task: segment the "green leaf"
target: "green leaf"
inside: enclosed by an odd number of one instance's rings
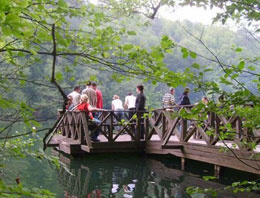
[[[161,40],[161,45],[162,49],[166,50],[167,49],[173,46],[173,43],[171,39],[170,40],[168,36],[163,36]]]
[[[184,59],[188,57],[189,55],[188,50],[186,48],[182,48],[181,50],[182,54],[182,56]]]
[[[101,55],[103,56],[101,57],[108,58],[110,57],[110,54],[106,52],[103,52]]]
[[[193,62],[192,67],[196,69],[200,69],[200,65],[196,63],[194,63]]]
[[[123,50],[128,51],[132,49],[133,49],[134,46],[131,44],[126,44],[123,46]]]
[[[26,82],[25,80],[20,80],[20,85],[23,86],[27,83]]]
[[[36,127],[41,127],[41,124],[35,120],[31,120],[31,122],[30,120],[31,124],[35,126]],[[37,129],[32,129],[35,130]]]
[[[253,66],[248,66],[248,69],[252,71],[255,71],[257,69]]]
[[[71,81],[75,81],[75,77],[74,76],[69,79]]]
[[[238,66],[239,71],[240,70],[243,70],[245,65],[245,62],[243,61],[241,61]]]
[[[210,72],[214,70],[209,68],[207,69],[206,69],[202,72]]]
[[[236,79],[236,78],[240,76],[238,75],[240,74],[236,73],[232,75],[231,78],[232,79]]]
[[[38,34],[39,39],[46,41],[47,40],[51,40],[52,39],[51,36],[52,35],[50,35],[45,31],[40,31]]]
[[[133,35],[132,36],[136,35],[136,32],[134,31],[127,31],[128,36],[129,35]]]
[[[225,125],[227,129],[232,129],[232,127],[230,123],[228,123]]]
[[[242,48],[236,48],[236,52],[242,52]]]
[[[206,181],[213,180],[217,178],[214,176],[203,176],[203,179]]]
[[[68,73],[68,72],[72,72],[73,71],[69,66],[65,66],[64,69],[64,71]]]
[[[194,52],[190,51],[190,55],[194,60],[197,56],[198,55]]]
[[[141,64],[137,64],[138,68],[142,70],[145,70],[145,66]]]
[[[92,75],[89,77],[90,81],[96,81],[94,82],[98,81],[97,76],[96,75]]]
[[[31,49],[30,50],[31,54],[35,56],[36,54],[37,56],[37,52],[35,50]]]
[[[164,55],[157,49],[153,49],[150,55],[157,60],[158,60],[158,61],[163,59],[164,57]]]
[[[67,5],[65,1],[63,0],[58,0],[58,5],[62,7],[66,7]]]
[[[18,1],[17,3],[20,7],[25,8],[28,6],[28,1],[26,0],[21,0],[23,1]]]
[[[224,77],[220,77],[220,83],[227,85],[234,85],[232,83],[225,78]]]
[[[26,55],[22,52],[18,52],[18,56],[22,57]]]
[[[19,16],[16,15],[18,14],[13,13],[9,13],[6,17],[6,21],[4,22],[9,23],[15,23],[15,24],[19,22],[20,20]]]
[[[61,72],[57,72],[55,76],[55,79],[58,81],[62,81],[63,80],[63,76]]]
[[[6,36],[10,36],[12,34],[12,30],[10,29],[8,25],[5,25],[1,27],[2,29],[3,34]]]
[[[95,21],[94,24],[97,28],[98,27],[101,25],[99,21]]]
[[[152,80],[152,84],[155,85],[157,84],[157,81],[156,80]]]

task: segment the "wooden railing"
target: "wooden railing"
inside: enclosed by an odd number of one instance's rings
[[[91,137],[98,129],[101,135],[105,136],[105,141],[110,142],[114,142],[118,141],[120,135],[127,134],[131,137],[129,141],[140,141],[141,127],[139,126],[144,125],[144,119],[139,119],[136,115],[129,119],[129,111],[123,111],[124,115],[122,121],[118,116],[116,111],[97,111],[94,113],[99,114],[98,118],[101,122],[97,125],[92,121],[88,119],[85,112],[77,111],[68,111],[63,115],[58,113],[58,117],[61,117],[59,122],[50,135],[47,139],[46,144],[48,144],[54,134],[59,134],[74,141],[78,141],[80,144],[85,145],[92,147]],[[146,112],[144,112],[137,112],[142,114]],[[114,129],[119,128],[119,131]]]
[[[116,115],[116,111],[103,111],[99,112],[99,119],[101,123],[97,125],[86,118],[86,113],[78,111],[67,111],[62,117],[52,134],[59,133],[63,136],[87,146],[92,147],[91,137],[98,129],[105,138],[105,142],[114,142],[119,141],[121,135],[126,134],[130,136],[129,141],[134,141],[139,142],[141,138],[141,128],[143,128],[145,135],[145,141],[153,141],[153,135],[158,135],[160,141],[162,146],[168,145],[172,136],[177,137],[176,141],[183,143],[187,142],[192,138],[194,140],[200,140],[200,143],[212,146],[227,139],[223,139],[220,135],[220,131],[224,132],[223,127],[228,124],[231,126],[235,133],[233,143],[237,145],[238,149],[247,151],[251,149],[242,143],[246,141],[258,145],[260,142],[260,132],[256,130],[246,128],[243,124],[242,119],[235,115],[228,118],[220,115],[216,115],[213,111],[207,114],[208,119],[202,122],[194,119],[187,120],[179,116],[177,116],[179,111],[185,111],[189,112],[192,106],[185,106],[177,107],[174,113],[163,110],[165,109],[160,109],[150,112],[151,116],[148,116],[148,112],[140,112],[140,114],[144,115],[141,120],[139,116],[128,117],[129,111],[123,111],[124,115],[123,121]],[[113,130],[117,127],[120,127],[119,131]],[[47,140],[50,141],[51,137]]]
[[[187,120],[178,116],[178,112],[183,110],[188,113],[193,106],[179,106],[174,113],[163,110],[157,110],[153,111],[152,116],[146,119],[146,122],[149,127],[146,127],[146,139],[147,141],[151,140],[153,135],[157,134],[162,142],[162,146],[167,145],[169,141],[172,136],[176,136],[178,142],[188,142],[191,137],[202,140],[206,145],[215,145],[219,142],[223,142],[225,140],[229,140],[233,139],[235,144],[239,147],[240,150],[250,150],[250,147],[246,146],[243,142],[252,143],[258,145],[260,142],[260,131],[243,126],[243,120],[237,116],[233,115],[228,118],[217,114],[213,112],[208,112],[207,115],[208,119],[201,121],[193,119]],[[232,127],[232,132],[229,133],[231,134],[233,133],[234,138],[230,138],[220,136],[220,132],[225,133],[225,131],[229,131],[224,126],[228,125]]]

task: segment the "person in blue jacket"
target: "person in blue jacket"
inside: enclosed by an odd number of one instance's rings
[[[191,104],[190,101],[189,96],[190,88],[186,87],[184,90],[184,91],[179,100],[179,105],[190,105]]]

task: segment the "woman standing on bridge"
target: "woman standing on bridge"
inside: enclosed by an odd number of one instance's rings
[[[183,93],[179,99],[179,103],[177,104],[182,105],[191,105],[189,97],[190,88],[188,87],[185,88]]]
[[[91,106],[88,102],[88,96],[86,94],[82,94],[80,98],[80,103],[77,107],[77,110],[83,111],[87,111],[86,112],[88,116],[91,121],[95,122],[96,125],[97,123],[97,125],[101,123],[101,121],[93,117],[92,113],[90,112],[98,109],[96,108]],[[92,137],[91,138],[92,141],[101,141],[97,138],[100,132],[101,131],[97,130],[96,131]]]

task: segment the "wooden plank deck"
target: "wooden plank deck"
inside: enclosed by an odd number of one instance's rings
[[[49,147],[55,147],[59,146],[60,142],[65,141],[66,141],[68,145],[68,142],[71,142],[71,144],[78,144],[80,145],[79,141],[73,140],[64,136],[62,136],[59,134],[55,134],[49,144]],[[133,140],[132,140],[130,135],[124,134],[122,135],[121,135],[117,138],[116,142],[110,143],[112,144],[106,144],[111,146],[108,148],[121,148],[117,146],[114,147],[113,144],[117,144],[119,142],[130,142],[137,143]],[[232,141],[225,141],[225,144],[223,143],[219,142],[215,145],[220,149],[222,147],[226,146],[224,145],[226,144],[227,146],[234,149],[234,142]],[[103,135],[101,135],[99,136],[100,142],[93,142],[92,144],[96,145],[92,147],[98,147],[97,145],[100,145],[103,143],[109,143],[108,139]],[[202,145],[206,145],[206,143],[205,141],[192,138],[190,138],[190,139],[187,143],[197,144]],[[177,143],[175,144],[180,143],[178,137],[176,136],[171,136],[169,142],[169,143],[173,142],[172,143],[176,142]],[[154,142],[152,141],[159,142],[157,141],[161,142],[160,139],[161,138],[157,135],[153,135],[150,141],[148,142]],[[258,153],[260,153],[260,145],[257,145],[255,150],[254,151]],[[167,146],[162,146],[165,148],[167,148]],[[128,144],[124,144],[125,146]],[[115,137],[115,136],[116,135],[112,136]],[[237,149],[239,148],[237,147],[236,147]]]

